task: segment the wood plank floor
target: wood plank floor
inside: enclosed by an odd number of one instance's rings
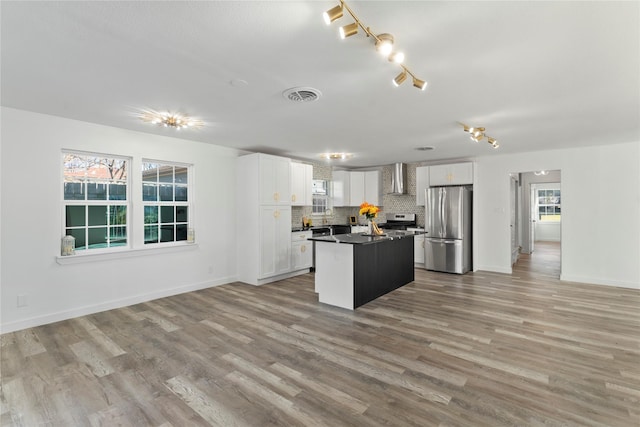
[[[313,274],[258,287],[235,283],[2,335],[2,382],[0,426],[510,426],[640,426],[640,291],[562,282],[547,271],[530,268],[543,250],[519,261],[512,275],[478,272],[460,276],[416,270],[416,281],[352,312],[319,304],[313,290]]]

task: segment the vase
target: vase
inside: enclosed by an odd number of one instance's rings
[[[375,232],[373,224],[373,220],[368,220],[368,234],[373,235],[375,234]]]

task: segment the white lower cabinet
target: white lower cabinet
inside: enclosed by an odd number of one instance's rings
[[[425,234],[420,234],[415,236],[414,237],[414,263],[418,266],[424,266],[425,260]],[[423,229],[407,228],[407,231],[424,231]]]
[[[313,257],[313,243],[314,242],[307,240],[313,236],[311,231],[292,232],[291,249],[291,270],[294,271],[308,269],[312,267]]]

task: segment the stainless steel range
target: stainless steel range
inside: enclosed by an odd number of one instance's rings
[[[400,214],[388,213],[385,215],[386,219],[386,223],[378,224],[380,228],[392,230],[405,230],[409,227],[416,227],[416,214],[408,214],[410,213]]]

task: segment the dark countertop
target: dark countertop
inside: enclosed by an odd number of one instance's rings
[[[349,226],[350,228],[350,225],[346,224],[327,224],[323,225],[317,225],[309,227],[301,227],[303,226],[296,227],[292,227],[292,232],[307,231],[318,229],[330,228],[333,226],[345,226],[343,227]]]
[[[356,233],[325,236],[313,237],[308,240],[335,243],[358,244],[370,244],[384,241],[413,237],[417,235],[424,234],[423,232],[389,230],[384,235],[374,236],[363,233]]]

